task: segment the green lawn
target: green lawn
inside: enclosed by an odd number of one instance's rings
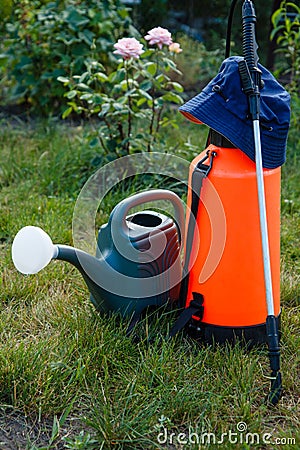
[[[224,448],[228,449],[277,448],[295,449],[300,447],[299,420],[300,376],[300,314],[299,291],[300,245],[300,196],[299,129],[291,128],[287,160],[282,172],[282,367],[284,394],[278,406],[269,408],[264,401],[269,388],[269,366],[266,348],[257,348],[247,352],[239,347],[200,347],[194,342],[179,335],[171,342],[164,339],[176,315],[167,311],[154,315],[142,323],[140,333],[146,337],[138,345],[125,336],[127,322],[115,317],[103,317],[93,309],[86,286],[77,270],[66,263],[55,261],[35,276],[23,276],[15,270],[10,256],[13,237],[22,226],[30,224],[43,227],[57,243],[72,244],[72,218],[74,205],[81,187],[95,169],[92,162],[96,150],[87,145],[86,126],[71,126],[54,122],[28,124],[3,118],[1,122],[0,161],[0,287],[1,297],[0,336],[0,449],[135,449]],[[205,147],[205,130],[178,118],[181,127],[166,135],[168,151],[190,158]],[[100,219],[105,224],[114,203],[128,194],[120,189],[120,193],[109,201]],[[213,444],[213,437],[202,433],[213,433],[218,442],[224,432],[223,444]],[[253,442],[246,443],[246,432],[252,433]]]

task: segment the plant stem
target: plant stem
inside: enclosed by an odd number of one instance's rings
[[[103,120],[104,122],[107,127],[108,131],[109,131],[109,135],[110,139],[113,139],[113,136],[110,124],[108,120],[107,120],[105,116],[104,115]]]
[[[154,141],[153,136],[153,131],[155,116],[155,87],[153,82],[152,89],[152,112],[149,126],[149,130],[150,140],[149,140],[147,149],[149,153],[151,151],[151,147]],[[158,50],[157,48],[156,51],[156,63],[157,71],[159,66]]]
[[[117,126],[118,128],[119,133],[122,140],[123,141],[125,137],[124,134],[124,132],[122,122],[118,122]]]
[[[159,132],[160,126],[160,121],[163,110],[163,105],[159,110],[157,115],[156,128],[155,130],[156,134]]]
[[[132,121],[131,108],[132,104],[131,103],[131,98],[129,94],[128,97],[128,126],[127,135],[128,139],[126,143],[126,148],[125,146],[128,155],[130,152],[130,141],[132,126]],[[124,63],[126,76],[127,90],[130,91],[129,76],[128,62],[126,59]]]
[[[98,139],[103,149],[107,154],[108,152],[108,150],[102,137],[101,136],[99,128],[95,129],[97,128],[92,124],[92,129],[97,133]]]
[[[151,152],[151,147],[153,143],[153,130],[155,115],[155,104],[154,93],[153,91],[152,104],[152,111],[150,123],[149,127],[149,131],[150,139],[148,143],[147,150],[149,152]],[[153,90],[154,92],[154,87]]]

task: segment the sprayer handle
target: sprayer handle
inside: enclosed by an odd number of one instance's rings
[[[156,189],[138,193],[125,199],[118,204],[114,209],[111,214],[110,219],[112,224],[117,224],[120,233],[121,232],[127,237],[128,229],[127,231],[126,217],[128,213],[132,208],[145,203],[153,201],[164,200],[170,201],[174,207],[175,217],[176,222],[182,237],[184,234],[184,211],[182,203],[179,197],[173,192],[169,190],[160,189]]]

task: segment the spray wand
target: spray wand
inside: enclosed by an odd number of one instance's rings
[[[271,404],[276,405],[281,397],[282,391],[282,379],[280,369],[280,352],[279,343],[278,326],[274,312],[274,306],[272,284],[270,259],[264,185],[259,121],[260,105],[260,89],[263,85],[261,78],[261,72],[258,66],[257,45],[255,35],[255,30],[256,18],[254,6],[251,0],[245,0],[242,9],[243,35],[243,49],[244,59],[239,62],[239,69],[243,90],[248,97],[250,114],[252,119],[255,150],[256,176],[257,180],[259,211],[262,248],[267,310],[266,326],[271,374],[271,387],[268,399]]]

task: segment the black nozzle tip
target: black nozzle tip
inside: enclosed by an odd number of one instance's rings
[[[245,0],[242,7],[242,15],[243,19],[248,18],[252,18],[256,19],[256,16],[254,6],[251,0]]]
[[[282,388],[282,377],[280,372],[277,372],[271,382],[271,388],[267,400],[270,405],[276,406],[281,398],[283,389]],[[273,378],[273,373],[272,376]]]

